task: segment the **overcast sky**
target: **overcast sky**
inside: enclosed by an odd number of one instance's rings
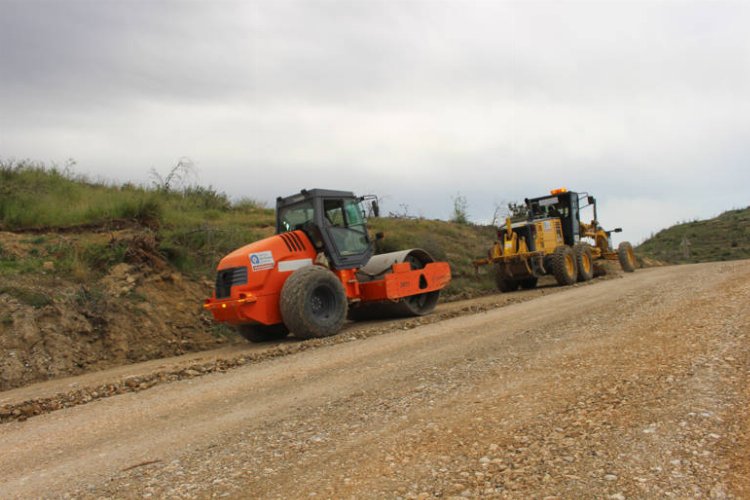
[[[740,2],[615,2],[321,1],[197,2],[0,0],[0,158],[62,163],[73,157],[77,173],[118,181],[149,182],[149,169],[165,172],[183,156],[195,162],[200,184],[211,185],[235,198],[246,196],[268,201],[310,186],[380,194],[384,210],[448,219],[456,193],[466,196],[472,221],[489,221],[496,204],[544,194],[557,186],[591,193],[600,200],[600,219],[606,227],[623,226],[622,238],[636,242],[677,221],[708,217],[750,204],[750,8]]]

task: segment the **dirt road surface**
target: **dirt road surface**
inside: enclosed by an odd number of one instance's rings
[[[0,497],[234,497],[253,498],[404,497],[622,498],[645,497],[750,498],[750,261],[645,269],[624,277],[538,296],[529,300],[431,323],[358,339],[299,351],[122,394],[0,425]]]

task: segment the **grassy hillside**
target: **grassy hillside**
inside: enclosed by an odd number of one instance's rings
[[[746,208],[728,211],[712,219],[696,221],[679,224],[663,230],[647,240],[637,248],[637,252],[641,255],[669,263],[688,263],[731,260],[750,258],[750,207]]]
[[[271,233],[274,221],[273,211],[251,200],[232,203],[226,195],[208,187],[193,186],[176,191],[158,187],[151,188],[129,184],[119,186],[98,182],[35,164],[21,163],[17,164],[0,164],[0,230],[27,234],[36,247],[27,259],[15,259],[0,246],[0,272],[29,271],[41,267],[42,262],[53,262],[58,273],[85,280],[89,273],[104,272],[109,266],[134,258],[136,253],[153,252],[181,271],[195,276],[209,274],[218,259],[230,250]],[[136,228],[142,233],[136,242],[121,241],[115,238],[103,241],[95,235],[125,227]],[[76,237],[60,238],[54,234],[76,234]]]
[[[274,233],[274,211],[252,200],[232,201],[224,194],[210,187],[194,186],[176,190],[163,183],[151,187],[107,184],[34,163],[0,163],[0,230],[25,235],[23,239],[0,238],[0,275],[42,273],[83,283],[102,275],[118,263],[167,265],[192,278],[212,279],[218,259],[236,248]],[[381,218],[370,221],[373,231],[382,231],[387,235],[377,248],[382,253],[416,246],[426,249],[439,259],[447,259],[454,269],[455,281],[447,291],[449,295],[471,295],[493,289],[487,277],[475,279],[470,259],[484,254],[495,234],[492,228],[412,218]]]

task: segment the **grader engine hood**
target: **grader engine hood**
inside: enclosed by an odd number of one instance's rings
[[[279,321],[278,297],[284,282],[291,272],[306,266],[312,265],[316,252],[306,235],[301,230],[273,236],[242,247],[232,252],[222,259],[218,265],[215,288],[212,297],[205,301],[204,308],[211,311],[216,321],[238,324],[249,322],[272,324]]]

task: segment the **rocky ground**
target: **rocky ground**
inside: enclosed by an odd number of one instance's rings
[[[595,498],[689,497],[742,498],[750,496],[750,430],[747,409],[750,396],[750,261],[645,269],[624,277],[545,293],[499,306],[489,302],[465,303],[425,323],[391,322],[361,326],[319,345],[299,343],[232,348],[208,358],[130,366],[127,372],[101,372],[90,378],[1,392],[0,405],[11,412],[0,427],[0,492],[3,497],[66,496],[85,497],[379,497],[426,498],[438,497]],[[77,390],[130,381],[134,392],[106,394],[89,402],[23,414],[22,406],[61,394],[61,383]],[[209,369],[227,359],[240,360],[221,369]]]

